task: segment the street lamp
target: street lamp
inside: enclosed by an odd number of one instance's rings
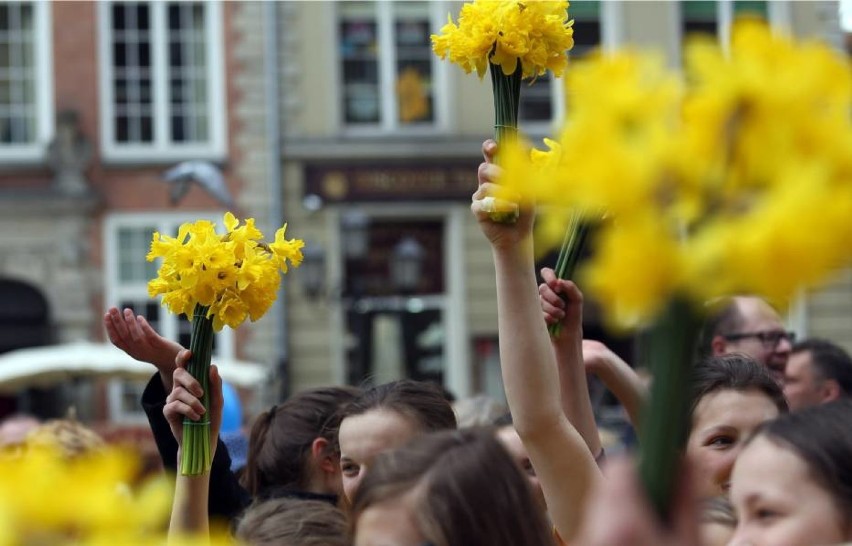
[[[306,295],[309,299],[314,300],[322,294],[324,286],[325,270],[325,251],[320,244],[310,243],[305,246],[303,253],[303,260],[299,272]]]
[[[396,288],[402,292],[410,292],[416,289],[420,283],[422,267],[425,256],[425,251],[422,245],[413,237],[406,237],[396,244],[391,255],[390,268],[390,274],[391,280]]]
[[[357,210],[349,210],[342,215],[340,220],[341,227],[343,250],[346,257],[352,259],[359,259],[365,257],[367,253],[369,244],[369,218],[364,212]]]

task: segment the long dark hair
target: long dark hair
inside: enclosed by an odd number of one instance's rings
[[[370,506],[416,491],[412,510],[421,532],[429,543],[435,546],[549,546],[554,544],[552,532],[542,511],[537,508],[526,479],[508,454],[490,430],[471,428],[455,431],[443,431],[420,436],[402,448],[379,455],[354,496],[351,514],[353,533],[357,532],[358,518]]]
[[[328,423],[342,407],[356,398],[360,393],[359,389],[352,387],[325,387],[307,390],[296,394],[285,402],[259,415],[251,431],[246,467],[242,476],[242,484],[255,498],[271,488],[285,488],[305,490],[309,480],[308,462],[314,440],[319,437],[327,439],[332,450],[337,438],[329,436]]]
[[[852,400],[840,399],[829,403],[811,407],[785,415],[763,424],[748,441],[746,445],[759,437],[764,437],[780,447],[790,449],[806,463],[810,474],[822,487],[830,493],[847,524],[852,520]]]

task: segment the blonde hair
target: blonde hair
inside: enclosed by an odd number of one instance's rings
[[[107,445],[102,437],[76,420],[77,419],[60,419],[48,421],[31,431],[27,437],[26,445],[36,447],[52,447],[58,449],[61,456],[70,459],[101,450]]]

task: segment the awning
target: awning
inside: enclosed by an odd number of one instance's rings
[[[56,385],[79,377],[104,377],[134,379],[148,379],[156,370],[152,365],[138,361],[110,344],[84,341],[14,350],[0,355],[0,392],[11,393],[30,387],[44,387]],[[224,380],[238,387],[256,387],[268,381],[268,370],[263,364],[229,359],[218,359],[214,357],[213,363],[217,365]]]

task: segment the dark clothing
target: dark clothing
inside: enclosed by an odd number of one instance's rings
[[[283,498],[320,501],[326,502],[334,506],[338,506],[338,496],[331,494],[322,494],[296,490],[280,487],[275,487],[261,491],[256,500],[260,502],[272,499]]]
[[[252,501],[250,494],[240,485],[237,478],[230,470],[231,460],[226,447],[221,439],[217,439],[217,446],[210,472],[210,490],[208,509],[210,517],[226,518],[230,521],[234,520]],[[167,394],[164,389],[159,374],[155,374],[144,390],[141,401],[165,468],[177,472],[177,455],[178,445],[163,414]]]

